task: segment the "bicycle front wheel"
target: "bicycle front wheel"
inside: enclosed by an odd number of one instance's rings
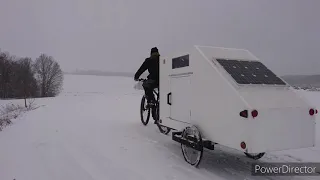
[[[146,98],[144,95],[141,100],[140,113],[141,121],[143,125],[144,123],[145,127],[148,123],[150,118],[150,108],[147,108],[147,103]]]

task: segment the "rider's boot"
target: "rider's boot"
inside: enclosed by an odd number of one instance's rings
[[[157,124],[158,123],[159,115],[158,113],[160,112],[157,112],[157,110],[156,106],[153,106],[152,109],[152,116],[154,120],[154,124]]]

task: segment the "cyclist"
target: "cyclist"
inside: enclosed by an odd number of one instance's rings
[[[155,103],[155,98],[153,94],[153,91],[154,89],[159,87],[159,61],[160,55],[158,50],[157,47],[153,47],[151,50],[150,57],[146,58],[145,60],[135,74],[134,79],[136,81],[138,81],[139,77],[147,70],[149,71],[149,75],[148,75],[147,79],[142,85],[144,89],[148,104],[149,107],[152,107]]]

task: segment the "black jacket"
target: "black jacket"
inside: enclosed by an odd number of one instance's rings
[[[155,81],[159,82],[159,60],[160,56],[158,53],[157,55],[153,55],[150,57],[145,59],[145,60],[141,66],[135,74],[134,78],[137,79],[138,79],[147,69],[149,73],[148,78],[148,79],[157,80]]]

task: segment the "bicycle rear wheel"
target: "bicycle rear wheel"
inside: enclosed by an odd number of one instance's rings
[[[142,124],[144,124],[146,126],[148,124],[150,117],[150,108],[145,107],[147,106],[147,103],[145,95],[144,95],[141,100],[140,111],[140,115]]]

